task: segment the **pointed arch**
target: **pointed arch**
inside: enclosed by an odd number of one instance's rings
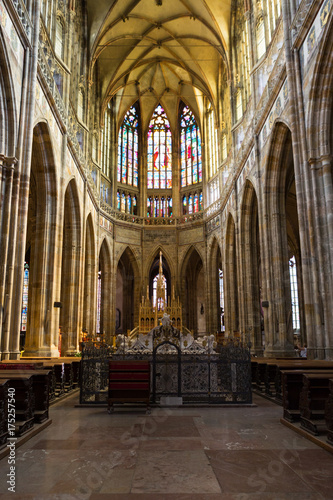
[[[30,194],[29,199],[26,244],[26,256],[29,251],[29,276],[27,325],[25,345],[25,351],[32,355],[41,352],[51,352],[51,346],[58,344],[57,318],[53,306],[53,300],[55,276],[56,228],[58,208],[58,196],[56,170],[50,132],[48,125],[41,121],[35,127],[33,133],[32,158],[30,180]]]
[[[61,300],[62,306],[60,314],[60,325],[62,336],[62,355],[67,355],[71,354],[77,350],[79,334],[78,328],[79,322],[78,310],[79,302],[80,276],[81,244],[81,213],[77,186],[74,178],[69,181],[66,189],[64,199],[63,238],[62,263],[61,272]]]
[[[148,189],[172,189],[172,140],[170,124],[167,115],[160,103],[158,104],[153,113],[149,126],[147,144],[147,185]]]
[[[262,355],[263,349],[263,340],[262,335],[264,323],[263,312],[261,306],[261,261],[259,232],[258,205],[258,201],[255,188],[250,180],[246,180],[241,204],[240,219],[241,257],[240,255],[243,299],[242,301],[243,311],[243,328],[245,332],[249,332],[251,336],[252,349],[257,355]]]
[[[238,284],[238,269],[237,262],[236,239],[236,231],[234,217],[229,213],[227,220],[225,242],[225,268],[224,272],[225,276],[224,283],[225,281],[225,326],[227,335],[232,336],[239,332],[239,307]]]
[[[204,268],[203,261],[197,249],[192,245],[188,250],[183,261],[181,269],[181,301],[183,305],[183,324],[197,336],[199,333],[203,334],[206,332],[205,309],[205,291]]]
[[[266,263],[263,270],[266,276],[266,289],[263,290],[270,305],[267,312],[268,318],[268,324],[265,331],[265,354],[270,355],[286,354],[293,352],[294,340],[292,326],[292,312],[289,267],[289,253],[288,238],[292,239],[299,250],[298,263],[301,261],[299,227],[297,207],[296,184],[300,179],[295,179],[292,142],[292,134],[286,123],[276,121],[272,136],[269,153],[266,178],[264,186],[264,195],[265,211],[267,215],[267,248]],[[303,325],[305,334],[305,323]]]
[[[313,76],[309,98],[308,115],[307,119],[309,135],[308,138],[311,157],[316,158],[328,155],[332,155],[333,148],[333,73],[331,69],[333,62],[333,17],[329,16],[328,22],[317,50],[317,58],[312,72]]]
[[[112,323],[112,296],[111,292],[112,288],[112,272],[111,253],[106,236],[101,243],[99,254],[99,265],[98,269],[100,282],[100,310],[97,309],[97,314],[99,314],[99,333],[102,334],[105,341],[110,344],[114,329]],[[94,301],[98,303],[98,289],[96,294],[97,300]]]
[[[1,69],[0,76],[0,154],[9,157],[15,157],[15,147],[17,139],[17,110],[15,94],[10,61],[7,52],[6,44],[3,31],[0,29],[0,65]]]
[[[220,245],[216,237],[214,237],[210,246],[210,250],[208,258],[208,276],[209,292],[208,290],[209,298],[209,332],[221,332],[222,318],[224,322],[225,307],[223,307],[223,311],[221,311],[220,288],[220,281],[219,270],[224,271],[222,261],[222,254]]]
[[[135,256],[131,248],[127,246],[118,261],[117,269],[116,288],[116,309],[119,309],[121,318],[121,323],[119,333],[126,333],[132,330],[138,322],[139,313],[140,291],[141,280],[140,277],[140,270]]]
[[[176,273],[174,259],[172,259],[168,251],[161,245],[156,245],[154,249],[151,251],[150,256],[147,260],[144,272],[145,280],[148,282],[145,284],[148,284],[149,277],[152,267],[157,256],[159,257],[160,250],[161,251],[164,259],[170,271],[170,276],[172,283],[176,284]],[[175,289],[176,294],[177,296],[177,292]]]
[[[84,276],[83,314],[82,329],[85,334],[91,335],[95,330],[95,310],[96,270],[95,239],[94,228],[92,214],[89,213],[86,220],[85,231],[86,229],[85,242]]]

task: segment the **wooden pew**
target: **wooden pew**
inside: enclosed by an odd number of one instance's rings
[[[333,446],[333,377],[332,377],[329,382],[329,395],[327,401],[326,399],[325,412],[325,418],[327,429],[328,429],[327,440],[328,443]]]
[[[8,380],[8,388],[15,388],[15,436],[21,436],[33,427],[34,423],[34,396],[32,386],[33,377],[32,372],[28,373],[23,374],[18,371],[2,371],[0,375],[0,380]]]
[[[49,370],[0,370],[0,379],[8,378],[9,387],[15,387],[15,398],[18,397],[19,399],[16,403],[16,414],[17,420],[28,420],[32,417],[35,423],[40,423],[49,418],[49,387],[51,371]],[[23,402],[21,399],[22,393],[25,399]],[[27,394],[30,390],[31,394]],[[26,380],[28,377],[28,383]]]
[[[301,427],[313,435],[317,435],[321,432],[327,430],[325,419],[325,406],[330,393],[329,384],[332,375],[328,373],[324,374],[315,374],[303,374],[303,387],[300,396]]]
[[[322,374],[333,375],[333,370],[314,370],[310,369],[308,370],[304,369],[288,370],[281,370],[282,384],[283,417],[290,422],[294,422],[300,420],[300,409],[299,404],[300,396],[303,386],[303,374]]]
[[[24,360],[5,360],[0,363],[0,370],[32,370],[36,369],[37,370],[46,369],[50,371],[49,380],[49,401],[55,400],[55,394],[56,382],[54,366],[53,364],[49,365],[42,363],[44,362],[30,360],[32,361],[27,362]]]
[[[303,360],[295,362],[293,360],[289,362],[287,361],[280,362],[276,362],[275,391],[275,399],[282,401],[283,396],[282,393],[282,381],[281,370],[302,370],[306,371],[311,370],[333,370],[333,362],[322,360]]]

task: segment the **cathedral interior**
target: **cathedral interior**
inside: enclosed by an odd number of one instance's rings
[[[252,359],[290,359],[303,352],[310,361],[321,363],[333,361],[333,169],[333,0],[0,0],[0,361],[79,357],[85,342],[116,347],[117,339],[143,339],[167,315],[173,327],[197,342],[234,340],[248,345]],[[230,407],[224,431],[217,409],[156,409],[154,431],[147,430],[149,418],[136,415],[98,416],[94,409],[74,411],[72,395],[66,403],[54,405],[54,423],[23,450],[36,461],[17,479],[24,483],[37,474],[37,463],[43,472],[44,483],[32,482],[22,499],[35,498],[34,484],[40,488],[38,498],[59,498],[71,489],[60,477],[72,469],[73,483],[83,483],[85,467],[65,470],[66,454],[75,462],[82,451],[95,457],[85,433],[94,428],[98,459],[119,472],[123,490],[111,474],[103,475],[99,489],[86,484],[88,493],[73,493],[73,498],[188,499],[249,498],[329,498],[333,484],[326,474],[333,461],[328,453],[288,429],[278,429],[279,409],[255,395],[256,408],[246,407],[247,423]],[[258,467],[271,466],[271,476],[257,477],[253,464],[240,491],[226,473],[242,475],[252,459]],[[149,487],[140,476],[145,476],[144,459],[133,459],[138,450],[148,454],[153,480]],[[165,468],[175,479],[174,486],[154,472],[154,460],[168,463]],[[49,450],[61,466],[47,471],[42,451]],[[322,464],[320,487],[311,475],[310,464]],[[288,467],[295,476],[289,491],[283,489]],[[134,439],[132,448],[116,436],[128,434]],[[102,426],[107,427],[110,439],[103,444]],[[202,456],[208,448],[212,474]],[[106,443],[115,454],[106,458]],[[189,479],[189,469],[197,475],[197,481]],[[60,429],[71,407],[73,414]],[[261,430],[254,427],[266,415]],[[0,478],[6,474],[0,463]],[[265,433],[268,445],[261,445]]]

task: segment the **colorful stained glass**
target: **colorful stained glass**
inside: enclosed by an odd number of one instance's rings
[[[188,213],[191,214],[193,213],[193,197],[191,194],[188,199]]]
[[[194,212],[198,212],[199,210],[199,201],[198,196],[196,193],[194,196],[194,207],[193,205]]]
[[[199,196],[199,209],[200,211],[203,210],[203,196],[202,191]]]
[[[126,206],[126,202],[125,195],[126,194],[122,193],[121,198],[121,211],[124,212],[125,212]]]
[[[127,212],[129,213],[133,213],[131,212],[132,206],[132,202],[131,195],[128,195],[127,198]]]
[[[168,197],[168,217],[172,217],[172,197]]]
[[[181,140],[180,148],[181,154],[181,186],[183,187],[197,183],[202,181],[202,168],[201,145],[200,131],[194,116],[188,106],[184,106],[182,113],[180,122],[181,128],[180,140]]]
[[[96,333],[98,334],[103,333],[100,331],[101,315],[101,296],[102,284],[102,280],[101,271],[99,271],[98,274],[97,296],[97,314],[96,329]]]
[[[147,166],[148,173],[147,182],[148,189],[172,189],[172,163],[171,159],[172,149],[172,142],[170,125],[165,112],[161,105],[158,105],[155,110],[151,119],[148,132]]]
[[[129,109],[124,118],[124,120],[119,132],[118,139],[118,156],[117,179],[118,181],[129,185],[138,186],[138,130],[139,120],[137,107],[134,105]]]
[[[27,319],[28,298],[29,276],[29,264],[26,262],[24,262],[24,270],[23,291],[22,303],[21,322],[21,331],[26,331]]]
[[[117,192],[117,210],[121,211],[120,210],[121,206],[120,198],[120,194],[118,190]]]
[[[187,198],[188,197],[184,196],[182,201],[183,209],[183,215],[187,214],[186,213],[187,207]]]
[[[152,200],[150,196],[147,200],[147,217],[151,217],[152,215],[151,210],[152,212]]]

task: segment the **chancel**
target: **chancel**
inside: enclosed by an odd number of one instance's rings
[[[333,395],[333,131],[333,1],[321,0],[0,0],[0,493],[15,493],[22,498],[113,500],[132,498],[146,500],[217,498],[328,498],[332,497]],[[15,464],[7,463],[15,441]]]

